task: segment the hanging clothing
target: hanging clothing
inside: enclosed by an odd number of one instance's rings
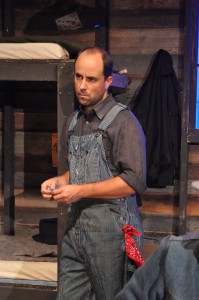
[[[176,171],[179,166],[180,158],[180,113],[178,101],[178,93],[179,95],[177,78],[173,68],[173,63],[171,55],[167,51],[160,49],[157,53],[155,58],[152,64],[151,69],[137,96],[128,105],[141,124],[146,137],[146,148],[147,170],[147,186],[150,187],[160,187],[159,188],[174,184],[174,180],[176,175]]]

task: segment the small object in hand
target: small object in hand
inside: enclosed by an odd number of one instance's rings
[[[48,190],[53,191],[56,189],[54,188],[48,187]],[[53,201],[53,196],[51,196],[51,199],[50,197],[49,201]]]
[[[48,190],[53,191],[56,189],[54,188],[48,187]]]

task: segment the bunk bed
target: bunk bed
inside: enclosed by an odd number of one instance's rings
[[[7,40],[6,43],[0,42],[0,81],[49,81],[56,82],[57,90],[57,102],[58,140],[60,137],[64,120],[74,109],[73,69],[74,65],[74,59],[70,57],[70,52],[61,45],[57,43],[44,41],[44,43],[34,40],[14,43],[12,40]],[[21,262],[11,262],[13,268],[16,263],[17,274],[20,274],[19,270],[27,270],[16,279],[7,272],[3,275],[4,264],[6,265],[5,270],[8,270],[8,262],[0,261],[1,267],[0,281],[1,299],[7,299],[8,295],[13,299],[33,299],[37,296],[38,299],[56,299],[56,274],[57,264],[55,263],[43,263],[42,267],[38,266],[37,270],[44,269],[45,264],[47,267],[46,272],[51,275],[47,278],[40,276],[37,281],[30,274],[33,265],[42,262]],[[14,155],[15,151],[14,140],[14,135],[15,131],[14,124],[14,106],[11,99],[8,97],[4,100],[3,115],[3,138],[4,168],[3,185],[4,211],[4,234],[13,236],[15,232],[14,224],[15,214],[14,179]],[[64,231],[66,215],[66,208],[59,203],[57,212],[58,224],[58,257]],[[58,142],[58,174],[63,172],[63,158],[60,153],[60,147]],[[77,46],[74,51],[78,52],[81,46]],[[69,41],[70,50],[71,45]]]

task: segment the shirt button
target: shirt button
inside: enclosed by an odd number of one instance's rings
[[[89,121],[86,121],[86,124],[89,124]]]

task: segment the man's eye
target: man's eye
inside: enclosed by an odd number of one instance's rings
[[[75,75],[77,79],[80,79],[81,77],[81,75],[77,74]]]
[[[95,82],[96,80],[96,78],[90,77],[86,79],[90,82]]]

